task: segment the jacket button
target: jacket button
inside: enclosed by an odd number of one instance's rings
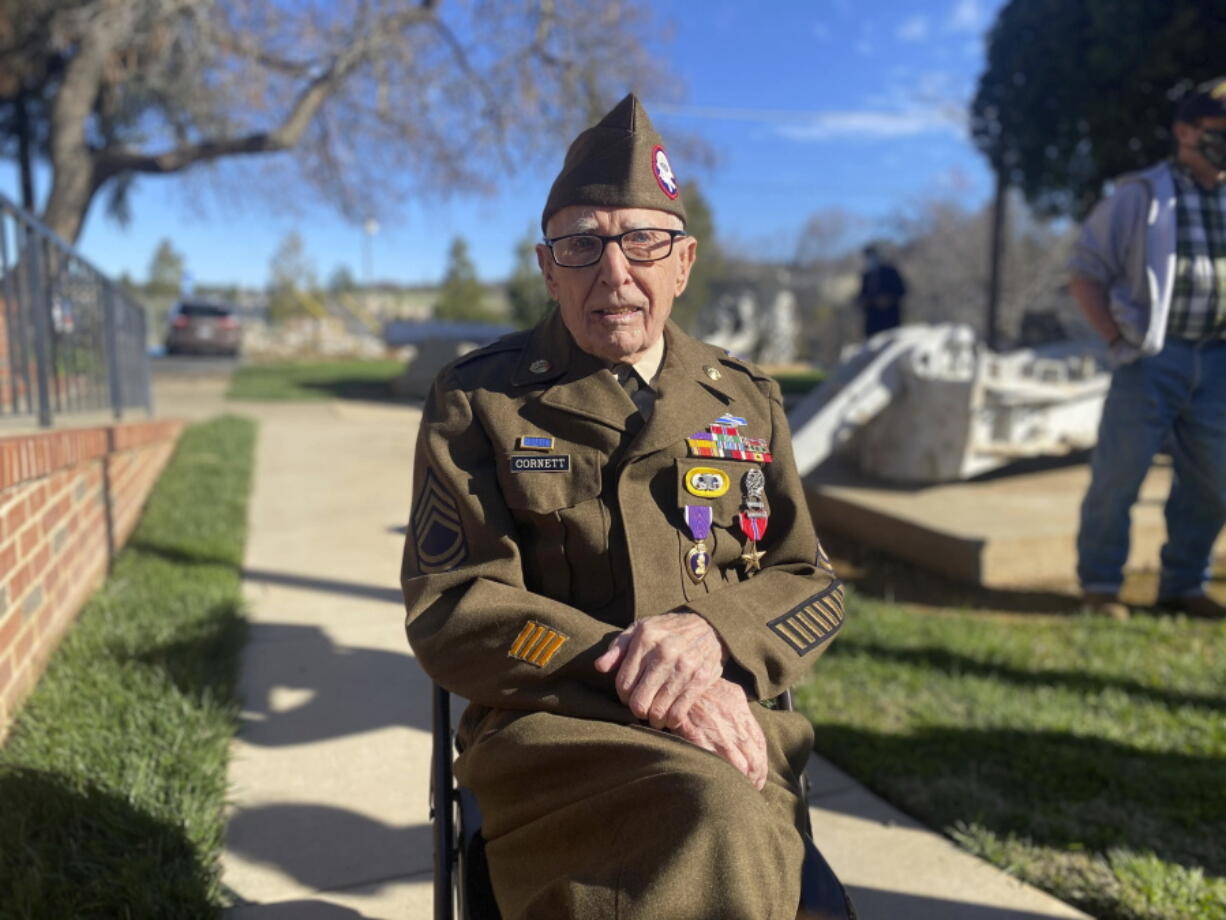
[[[548,360],[543,359],[539,359],[532,362],[529,366],[529,370],[535,374],[542,374],[546,373],[550,370],[552,365]]]
[[[712,380],[719,380],[721,377],[721,372],[716,368],[712,366],[707,366],[703,368],[707,377]]]

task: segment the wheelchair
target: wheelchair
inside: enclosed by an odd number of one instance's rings
[[[474,794],[455,783],[452,766],[455,753],[449,692],[435,684],[433,688],[430,811],[434,847],[433,920],[501,920],[492,889],[485,854],[485,842],[481,834],[481,818]],[[800,903],[797,916],[810,920],[856,920],[857,916],[849,895],[812,840],[810,817],[806,807],[802,832],[805,845]],[[793,709],[791,691],[776,699],[776,706],[788,711]],[[808,801],[808,781],[803,774],[800,779],[802,799]]]

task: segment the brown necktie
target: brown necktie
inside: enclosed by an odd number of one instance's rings
[[[643,388],[643,384],[638,374],[627,365],[620,365],[616,371],[616,375],[621,385],[636,407],[636,411],[627,418],[626,424],[628,432],[633,436],[644,426],[645,420],[638,394]]]

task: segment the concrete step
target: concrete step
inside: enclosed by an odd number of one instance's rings
[[[998,474],[968,482],[912,487],[875,481],[843,465],[829,465],[805,480],[809,507],[818,531],[843,535],[937,573],[994,589],[1076,591],[1076,539],[1080,505],[1089,481],[1089,466],[1084,461],[1013,474]],[[1171,480],[1170,464],[1160,457],[1145,480],[1133,514],[1132,543],[1127,565],[1128,572],[1156,572],[1159,550],[1166,537],[1163,507]],[[1216,558],[1226,560],[1226,535],[1217,543]]]

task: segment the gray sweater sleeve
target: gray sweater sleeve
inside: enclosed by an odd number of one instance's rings
[[[1147,184],[1142,178],[1122,180],[1112,195],[1098,203],[1087,218],[1074,245],[1068,264],[1071,276],[1096,281],[1108,287],[1128,274],[1130,264],[1136,257],[1133,252],[1134,246],[1144,246],[1143,233],[1138,240],[1137,227],[1144,227],[1143,212],[1150,200]]]

